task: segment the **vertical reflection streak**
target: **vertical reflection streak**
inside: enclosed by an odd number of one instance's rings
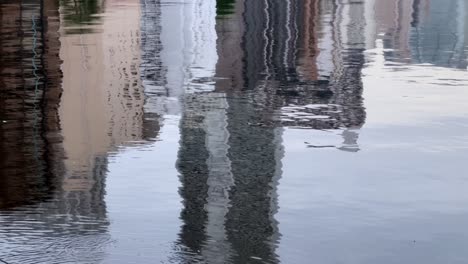
[[[37,48],[37,37],[36,20],[33,14],[31,18],[32,25],[32,29],[33,33],[32,38],[33,42],[32,43],[32,50],[33,56],[31,60],[33,69],[34,83],[33,111],[34,115],[32,129],[33,127],[33,137],[34,157],[36,161],[38,166],[38,170],[41,170],[41,165],[39,161],[38,144],[37,139],[38,141],[38,121],[39,117],[37,105],[37,101],[39,97],[39,86],[40,78],[37,72],[38,68],[36,64],[36,60],[38,55],[36,50]]]
[[[208,263],[227,263],[231,256],[231,247],[226,236],[225,223],[230,204],[229,192],[234,183],[233,176],[231,170],[231,163],[228,156],[229,146],[229,135],[226,111],[229,107],[223,94],[212,93],[211,98],[212,110],[205,115],[204,126],[206,130],[206,145],[209,155],[207,162],[208,170],[208,180],[207,178],[208,191],[205,209],[207,212],[206,232],[208,239],[202,252]]]
[[[267,62],[269,57],[267,47],[268,49],[268,45],[267,44],[269,39],[268,36],[268,32],[270,21],[269,12],[268,14],[269,4],[269,0],[264,0],[265,5],[263,10],[265,14],[265,24],[266,26],[264,28],[263,35],[265,43],[264,48],[264,54],[263,58],[266,76],[267,81],[269,79],[271,74],[270,73],[269,66]]]
[[[285,49],[283,55],[283,59],[284,66],[287,70],[288,66],[288,60],[287,58],[289,53],[291,36],[290,23],[291,25],[291,1],[293,0],[285,0],[286,2],[286,21],[285,26],[287,34],[287,37],[285,41]]]

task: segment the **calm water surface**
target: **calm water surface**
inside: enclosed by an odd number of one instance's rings
[[[468,258],[468,176],[466,170],[468,155],[468,2],[462,0],[148,0],[0,0],[0,260],[10,264],[47,263],[320,263],[338,264],[465,263]]]

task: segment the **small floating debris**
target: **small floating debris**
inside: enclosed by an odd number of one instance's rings
[[[308,144],[307,147],[310,148],[336,148],[336,146],[332,145],[314,145]]]

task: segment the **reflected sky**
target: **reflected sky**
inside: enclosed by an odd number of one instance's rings
[[[367,0],[363,1],[291,0],[279,1],[223,0],[112,0],[100,1],[25,0],[0,2],[0,259],[9,263],[403,263],[465,263],[468,234],[465,230],[468,178],[462,173],[468,152],[467,100],[468,4],[463,0]]]

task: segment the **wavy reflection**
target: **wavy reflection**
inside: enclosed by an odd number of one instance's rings
[[[363,1],[341,0],[175,0],[65,0],[19,1],[5,0],[0,3],[0,224],[0,259],[14,263],[100,263],[106,261],[113,242],[109,232],[111,223],[106,203],[106,180],[113,155],[121,149],[155,143],[166,118],[177,121],[180,134],[176,167],[179,174],[182,208],[180,214],[181,226],[178,234],[172,234],[173,250],[168,258],[176,263],[280,263],[283,257],[278,247],[283,241],[277,214],[280,209],[278,189],[282,180],[286,132],[302,130],[338,135],[340,142],[314,142],[315,138],[299,144],[307,153],[336,155],[333,164],[361,156],[360,132],[366,121],[366,110],[363,104],[363,70],[372,58],[365,57],[375,49],[382,49],[382,64],[436,66],[460,70],[467,68],[468,4],[463,0],[373,0]],[[118,252],[116,257],[132,257],[139,252]],[[125,214],[133,212],[124,205],[118,205]],[[116,230],[130,236],[132,230]]]
[[[188,93],[183,98],[183,113],[180,125],[181,133],[178,167],[182,184],[180,192],[185,204],[180,218],[185,221],[180,234],[180,244],[185,253],[177,257],[212,263],[243,263],[258,262],[275,263],[279,262],[276,251],[281,235],[274,216],[278,209],[276,191],[282,172],[282,126],[326,130],[341,130],[344,143],[335,147],[347,151],[357,151],[358,130],[364,124],[365,111],[362,105],[362,95],[361,70],[364,64],[364,52],[365,46],[363,4],[346,5],[324,1],[236,1],[232,5],[232,12],[216,19],[216,39],[191,37],[195,46],[211,46],[205,42],[216,40],[217,54],[216,70],[212,74],[205,72],[205,79],[210,80],[215,77],[214,82],[204,82],[213,87]],[[215,3],[205,2],[199,9],[210,10],[216,7]],[[193,49],[202,53],[197,56],[206,57],[208,51]],[[193,67],[187,66],[188,77]],[[199,24],[212,25],[202,20]],[[195,80],[188,80],[190,87]]]
[[[364,61],[365,37],[364,6],[361,2],[349,5],[325,1],[301,1],[279,2],[260,1],[253,3],[246,2],[244,15],[246,27],[243,44],[245,48],[245,88],[254,89],[256,94],[264,93],[262,104],[269,104],[274,108],[279,110],[281,124],[285,126],[318,129],[350,129],[356,132],[364,124],[365,112],[362,103],[362,85],[360,77]],[[340,150],[348,147],[356,149],[357,143],[347,144],[350,139],[346,139]],[[285,13],[280,10],[290,10]]]
[[[79,1],[79,14],[73,13],[75,9],[61,8],[66,3],[53,0],[44,0],[43,3],[27,1],[1,3],[0,29],[2,33],[0,56],[2,61],[0,78],[2,85],[0,134],[1,138],[0,195],[0,227],[1,259],[13,263],[63,263],[67,262],[100,263],[105,257],[106,247],[112,242],[108,233],[109,222],[104,198],[109,156],[120,147],[145,144],[156,139],[160,125],[157,113],[145,111],[145,96],[141,79],[140,14],[139,1],[107,1],[98,5],[113,12],[91,31],[70,32],[69,29],[86,28],[91,26],[71,25],[69,19],[76,15],[86,20],[80,12],[97,12],[96,1]],[[104,30],[106,35],[95,33]],[[17,37],[18,32],[24,32],[21,37]]]
[[[427,64],[444,67],[463,69],[467,69],[467,55],[466,46],[468,42],[467,33],[467,20],[466,16],[467,10],[467,5],[466,1],[460,0],[414,0],[410,1],[377,1],[373,4],[375,12],[375,19],[378,24],[378,30],[382,35],[385,51],[384,55],[387,61],[404,63]],[[392,13],[387,11],[392,9]]]
[[[2,3],[1,31],[12,38],[2,38],[1,47],[2,68],[1,73],[4,101],[1,105],[2,110],[1,141],[2,146],[1,183],[0,241],[2,245],[1,254],[3,260],[15,263],[54,262],[60,258],[64,261],[76,260],[93,261],[102,259],[102,251],[98,245],[108,240],[105,206],[103,202],[104,188],[103,176],[106,170],[106,161],[96,157],[95,165],[90,172],[90,179],[86,183],[68,176],[64,145],[67,139],[62,130],[59,104],[62,98],[62,61],[58,54],[62,43],[59,38],[60,18],[58,1],[48,0],[41,3],[24,1],[11,3]],[[16,38],[17,32],[24,32],[20,38]],[[85,257],[81,256],[83,252],[92,253]]]
[[[61,92],[60,81],[60,61],[57,48],[59,44],[57,31],[58,25],[54,20],[57,14],[52,13],[45,17],[42,16],[40,4],[13,2],[1,4],[1,22],[0,27],[2,35],[1,44],[1,80],[2,92],[0,108],[1,114],[0,134],[1,154],[1,190],[0,207],[9,208],[49,199],[56,187],[55,173],[62,172],[60,161],[64,154],[60,150],[59,124],[55,121],[58,115],[57,110]],[[53,5],[53,1],[46,1],[47,6]],[[18,31],[25,32],[18,38]]]

